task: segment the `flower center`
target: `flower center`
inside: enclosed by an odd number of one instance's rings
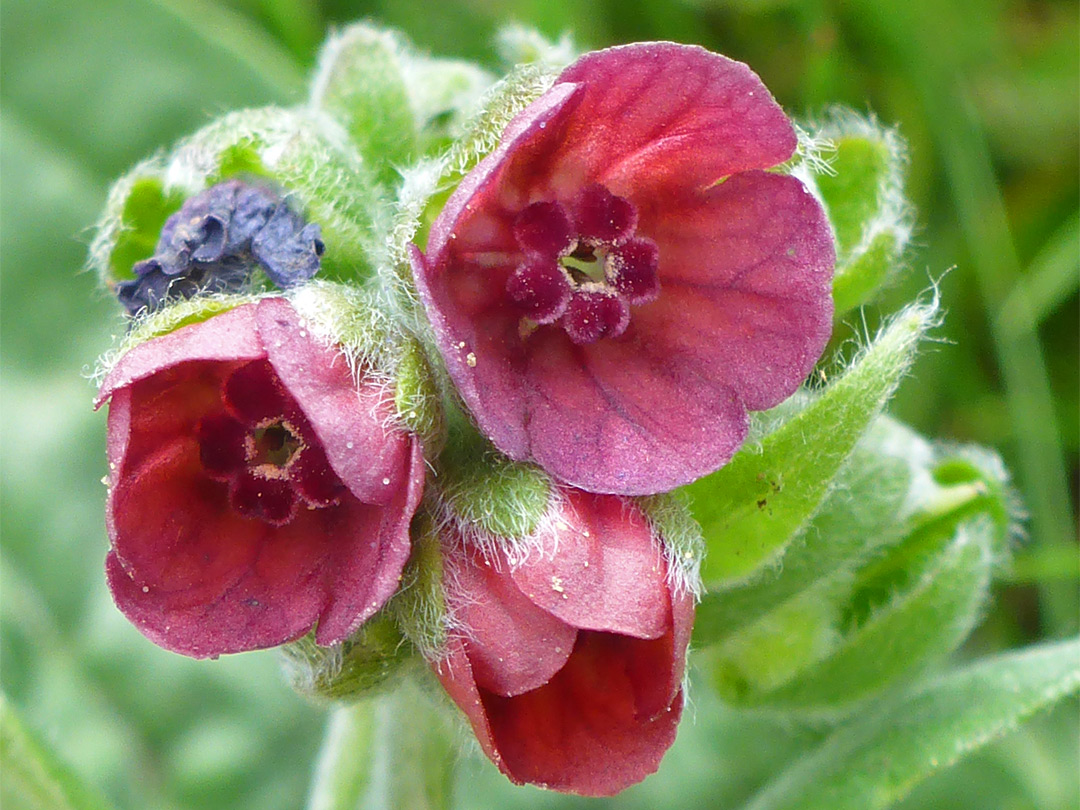
[[[287,468],[293,457],[303,449],[303,444],[287,422],[281,421],[253,430],[249,435],[250,449],[248,453],[248,463],[255,468],[266,466],[282,469]]]
[[[585,188],[571,207],[557,202],[535,202],[516,215],[513,233],[524,258],[507,280],[507,296],[525,320],[540,324],[559,324],[574,343],[589,344],[603,337],[617,337],[626,330],[630,317],[630,306],[654,301],[659,294],[658,249],[652,240],[636,235],[637,213],[631,202],[615,195],[597,183]]]
[[[254,361],[239,368],[227,377],[222,387],[222,410],[202,417],[197,428],[202,467],[207,476],[228,486],[229,505],[245,517],[258,519],[275,526],[285,525],[294,519],[301,504],[312,510],[338,504],[346,489],[332,469],[316,436],[295,401],[283,388],[267,361]]]

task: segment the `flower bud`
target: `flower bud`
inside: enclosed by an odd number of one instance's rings
[[[495,79],[472,63],[432,58],[418,53],[400,33],[363,23],[353,23],[330,37],[322,48],[311,94],[313,106],[329,113],[343,124],[360,154],[380,168],[380,179],[390,187],[400,183],[400,168],[441,149],[461,133],[463,122],[479,101],[481,94]]]
[[[553,492],[548,509],[527,547],[527,555],[513,560],[497,537],[481,543],[473,528],[450,519],[440,530],[446,608],[449,621],[446,643],[433,664],[437,677],[468,719],[485,753],[511,781],[593,796],[612,795],[655,771],[674,738],[683,703],[682,683],[695,597],[673,573],[666,546],[640,504],[626,498],[593,494],[562,486]]]

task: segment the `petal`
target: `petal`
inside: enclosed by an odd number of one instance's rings
[[[611,796],[656,771],[663,756],[675,738],[683,697],[678,691],[658,713],[642,714],[642,697],[651,706],[650,693],[656,693],[655,681],[666,683],[664,657],[670,656],[671,635],[650,641],[583,631],[566,666],[545,686],[511,699],[480,690],[492,747],[499,754],[496,763],[513,782],[538,784],[547,788],[591,796]],[[649,668],[660,660],[661,672]]]
[[[423,490],[426,468],[419,440],[411,436],[403,470],[395,477],[398,482],[390,502],[382,506],[373,506],[356,501],[345,495],[340,506],[311,510],[306,513],[318,525],[323,536],[328,538],[331,545],[328,576],[330,598],[320,617],[314,640],[323,646],[343,641],[382,606],[398,589],[402,572],[411,550],[409,527],[420,501]]]
[[[323,509],[300,509],[289,523],[276,527],[256,518],[244,518],[228,506],[227,487],[200,474],[197,443],[182,436],[117,484],[110,493],[108,509],[113,550],[108,559],[109,582],[119,609],[150,639],[168,649],[199,658],[281,645],[309,631],[318,619],[317,642],[324,645],[341,641],[383,604],[396,589],[409,551],[408,524],[420,498],[424,462],[417,446],[408,481],[388,507],[370,506],[346,494],[341,504]]]
[[[659,42],[629,45],[589,53],[567,68],[556,81],[582,85],[585,94],[561,137],[558,152],[549,171],[556,175],[599,181],[616,194],[630,197],[636,203],[656,198],[673,189],[701,189],[735,172],[775,166],[792,156],[797,142],[792,126],[759,78],[745,65],[695,46]]]
[[[642,225],[659,245],[661,293],[657,302],[634,310],[631,326],[649,339],[649,351],[676,366],[688,365],[705,376],[729,384],[750,410],[770,408],[793,393],[817,361],[830,335],[832,323],[831,277],[835,258],[831,232],[820,205],[795,177],[748,171],[704,193],[684,196]]]
[[[466,218],[483,208],[481,200],[493,194],[506,161],[536,141],[550,141],[550,134],[557,131],[570,112],[580,102],[581,90],[573,84],[557,84],[513,118],[503,132],[497,148],[477,165],[462,181],[448,199],[442,211],[433,224],[428,236],[427,253],[434,257],[440,257],[443,250],[457,236],[454,232],[460,218]],[[531,201],[518,200],[511,207],[514,213],[508,223],[508,237],[513,241],[512,218]],[[433,278],[425,274],[424,278],[417,278],[417,285],[430,289]],[[435,266],[435,274],[441,270]]]
[[[609,339],[585,346],[574,346],[569,338],[550,329],[531,336],[529,362],[522,386],[529,398],[528,444],[532,457],[550,473],[568,483],[591,492],[621,494],[653,494],[686,484],[726,463],[742,443],[748,427],[747,414],[737,394],[721,382],[703,377],[691,368],[652,355],[649,340],[642,338],[632,317],[628,332],[620,339]]]
[[[502,772],[506,773],[501,757],[493,741],[485,707],[466,651],[466,641],[458,636],[451,636],[447,642],[444,657],[432,665],[433,671],[451,699],[465,714],[483,751]]]
[[[141,464],[144,458],[178,436],[197,437],[199,422],[210,414],[220,414],[222,410],[221,393],[223,380],[237,367],[233,362],[194,361],[189,363],[180,363],[114,392],[110,405],[108,418],[110,471],[115,475],[123,474],[126,469]]]
[[[229,507],[226,484],[208,478],[202,470],[198,444],[192,436],[178,436],[149,454],[137,465],[127,464],[109,493],[108,504],[110,532],[114,551],[129,571],[137,571],[140,584],[150,582],[169,591],[185,590],[195,602],[214,599],[235,583],[254,556],[258,525],[240,517]]]
[[[280,418],[284,415],[290,404],[270,364],[265,361],[254,361],[241,366],[224,381],[223,394],[226,406],[235,417],[246,425],[255,426],[267,419]]]
[[[244,426],[225,413],[211,413],[200,420],[197,425],[196,432],[200,447],[200,458],[204,471],[212,477],[224,480],[230,477],[245,466],[246,458],[245,439],[248,433]]]
[[[487,274],[468,264],[461,268],[466,277],[450,288],[444,275],[432,271],[425,256],[411,245],[409,252],[414,276],[438,345],[454,384],[484,432],[502,452],[518,460],[528,458],[528,438],[524,427],[527,410],[522,373],[524,350],[519,335],[520,313],[504,303],[506,279],[513,267],[506,267],[500,281],[484,279]],[[498,293],[497,301],[484,300],[466,307],[454,293],[462,287],[474,287],[489,294]],[[437,295],[440,300],[436,306],[431,298]],[[429,281],[439,286],[428,287]]]
[[[256,317],[260,336],[267,347],[269,361],[285,389],[297,402],[322,446],[330,465],[350,491],[364,503],[387,504],[405,484],[404,474],[408,466],[409,441],[404,434],[383,427],[393,421],[395,411],[379,386],[361,382],[359,390],[348,362],[339,349],[324,345],[308,332],[292,305],[283,299],[264,299],[257,304]]]
[[[661,549],[639,508],[630,501],[619,497],[599,495],[562,488],[559,495],[561,502],[558,514],[547,522],[543,550],[512,570],[513,580],[530,600],[568,624],[581,629],[605,631],[647,639],[660,637],[671,629],[671,610],[667,581],[667,568]]]
[[[202,360],[252,360],[267,356],[255,328],[255,306],[243,305],[136,346],[122,356],[106,377],[95,401],[95,407],[99,407],[116,390],[179,364]]]
[[[548,681],[563,667],[573,648],[577,630],[538,607],[519,589],[511,575],[509,565],[502,555],[492,561],[485,560],[477,550],[460,546],[446,549],[446,582],[452,583],[449,598],[456,622],[466,629],[465,647],[476,683],[485,689],[504,696],[513,696],[537,688]]]

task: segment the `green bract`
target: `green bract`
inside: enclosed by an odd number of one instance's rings
[[[708,548],[702,574],[707,587],[715,588],[746,581],[780,558],[786,546],[817,509],[828,491],[830,482],[865,430],[885,405],[914,358],[918,341],[936,320],[936,304],[912,306],[899,315],[855,361],[851,368],[777,428],[743,448],[725,467],[685,488],[695,517],[702,525]]]
[[[824,166],[809,162],[798,175],[816,185],[833,227],[837,243],[837,264],[833,284],[836,317],[853,308],[869,302],[896,273],[911,234],[911,216],[903,187],[903,176],[907,161],[906,146],[897,132],[882,126],[872,117],[862,117],[848,110],[836,110],[810,129],[815,141],[831,144],[833,151],[827,154]]]
[[[864,439],[841,472],[823,506],[786,555],[782,569],[752,585],[711,594],[703,602],[697,636],[705,643],[715,643],[705,657],[721,694],[733,703],[799,711],[829,717],[843,714],[864,697],[940,658],[964,640],[981,614],[993,569],[1003,562],[1014,527],[1010,492],[997,459],[987,454],[978,463],[973,452],[934,447],[892,420],[882,419]],[[963,466],[966,474],[941,481],[941,471]]]

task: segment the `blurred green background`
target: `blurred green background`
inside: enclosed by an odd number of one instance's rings
[[[551,37],[569,31],[584,48],[652,38],[696,42],[751,64],[789,112],[801,117],[839,102],[897,124],[910,145],[909,193],[917,209],[917,232],[905,275],[849,329],[858,334],[939,278],[947,319],[895,401],[893,412],[930,437],[995,446],[1004,456],[1026,501],[1029,535],[982,626],[960,654],[970,656],[1076,633],[1078,571],[1075,512],[1078,480],[1078,113],[1080,74],[1077,3],[1042,0],[683,0],[474,0],[470,2],[305,0],[5,0],[0,55],[0,199],[2,203],[2,566],[0,570],[0,676],[4,690],[32,728],[119,808],[300,808],[325,715],[287,690],[272,652],[198,663],[161,651],[140,637],[112,607],[103,584],[104,415],[90,411],[94,360],[123,328],[117,307],[80,268],[110,181],[138,160],[231,108],[301,101],[317,47],[328,28],[363,16],[398,28],[434,54],[468,57],[499,71],[492,35],[511,20],[535,26]],[[677,744],[658,775],[601,807],[735,807],[820,731],[725,710],[699,688]],[[1076,757],[1077,705],[1072,701],[919,788],[904,807],[1073,808],[1080,804]],[[472,757],[457,799],[461,807],[569,807],[588,803],[508,786],[486,762]]]

